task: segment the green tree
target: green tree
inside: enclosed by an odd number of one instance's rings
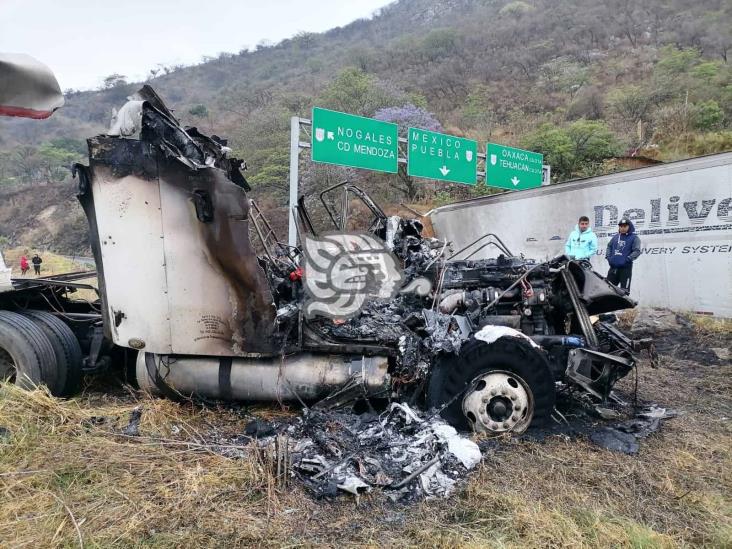
[[[544,161],[552,167],[553,176],[560,181],[568,179],[575,175],[598,171],[592,169],[604,160],[618,154],[621,148],[619,142],[603,121],[593,121],[581,119],[571,124],[566,128],[562,128],[551,123],[544,123],[536,130],[527,135],[522,141],[522,147],[544,154]]]
[[[71,152],[77,153],[80,155],[87,155],[87,146],[84,140],[71,138],[72,137],[60,137],[49,140],[49,142],[53,147]]]
[[[697,129],[704,131],[708,131],[721,128],[725,117],[724,112],[717,102],[713,100],[699,103],[695,105],[694,120],[694,124]]]
[[[436,29],[429,32],[424,38],[420,49],[422,54],[429,60],[432,61],[454,54],[458,49],[459,35],[454,29]]]
[[[14,151],[13,166],[14,173],[23,183],[32,183],[37,176],[40,166],[40,161],[37,148],[30,146],[23,146],[18,148]]]
[[[701,55],[700,51],[694,48],[679,49],[672,45],[661,48],[661,55],[654,72],[663,76],[676,76],[686,73],[699,62]]]
[[[710,82],[720,74],[722,68],[722,64],[716,61],[698,63],[691,71],[692,76],[697,79],[707,82]]]
[[[487,86],[483,85],[478,85],[469,93],[460,111],[461,120],[465,126],[477,129],[486,137],[491,136],[496,117],[491,99],[491,93]]]
[[[510,2],[502,7],[499,11],[499,15],[513,17],[520,16],[524,14],[535,10],[534,6],[522,1],[518,0],[516,1]]]
[[[109,89],[117,87],[124,86],[127,84],[126,76],[119,74],[115,73],[103,78],[102,89]]]
[[[374,77],[356,68],[348,68],[343,70],[331,84],[322,93],[319,103],[325,107],[344,112],[366,116],[371,116],[377,109],[402,102],[404,95],[389,89]]]
[[[571,124],[566,131],[569,138],[573,142],[575,162],[580,164],[591,163],[599,163],[605,159],[618,155],[621,149],[620,143],[604,121],[580,119]]]
[[[250,183],[254,191],[267,193],[281,199],[285,197],[288,190],[289,180],[289,150],[282,148],[280,149],[271,149],[267,151],[266,156],[261,165],[253,174],[247,177],[248,182]]]
[[[561,181],[570,178],[575,164],[575,145],[567,133],[566,130],[548,122],[543,124],[538,128],[524,137],[521,141],[523,148],[544,154],[544,163],[551,165],[553,176]]]
[[[636,85],[628,85],[612,90],[607,97],[607,103],[611,112],[624,121],[633,123],[645,118],[653,103],[651,94],[645,89]]]
[[[56,182],[61,182],[71,175],[70,169],[73,164],[82,160],[84,155],[76,150],[70,150],[64,147],[69,147],[76,148],[73,141],[66,141],[62,139],[54,142],[44,142],[38,149],[37,156],[42,175],[47,181]]]
[[[209,116],[209,112],[206,106],[202,104],[198,104],[189,109],[189,114],[196,117],[201,118],[205,118]]]
[[[13,162],[12,153],[8,151],[0,151],[0,184],[12,182],[14,173],[13,166]]]

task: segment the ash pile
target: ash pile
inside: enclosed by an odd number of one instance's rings
[[[357,497],[374,489],[381,489],[393,501],[407,502],[425,498],[449,497],[481,460],[481,453],[477,444],[459,433],[436,415],[418,411],[403,403],[392,403],[380,414],[369,412],[358,415],[348,412],[308,409],[277,436],[258,441],[269,458],[276,462],[278,474],[297,478],[317,498],[331,498],[350,493]]]

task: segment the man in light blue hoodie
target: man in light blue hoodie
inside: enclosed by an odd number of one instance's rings
[[[575,228],[571,233],[565,245],[565,255],[577,260],[583,259],[588,260],[597,252],[598,246],[597,237],[589,226],[590,222],[588,216],[581,216]]]

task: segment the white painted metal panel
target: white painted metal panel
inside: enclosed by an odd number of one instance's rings
[[[11,280],[11,269],[5,264],[2,252],[0,252],[0,292],[12,290]]]
[[[539,259],[561,255],[568,235],[580,215],[588,215],[599,238],[599,250],[592,262],[598,272],[606,274],[608,267],[603,254],[610,238],[617,230],[617,219],[624,215],[633,219],[641,239],[643,252],[634,267],[631,295],[643,305],[669,307],[674,309],[709,312],[726,317],[732,316],[732,152],[514,193],[507,193],[438,208],[430,214],[437,236],[453,241],[456,251],[487,232],[497,233],[513,252]],[[488,257],[496,254],[495,248],[485,248],[474,257]]]
[[[206,254],[208,249],[202,238],[201,225],[196,216],[195,208],[188,194],[178,187],[161,179],[160,184],[168,289],[168,296],[171,309],[170,327],[173,352],[177,354],[230,356],[234,353],[232,322],[235,317],[234,305],[235,301],[230,295],[230,287],[226,278],[213,267],[214,262]]]
[[[123,346],[129,346],[130,338],[144,341],[146,351],[158,353],[172,353],[169,321],[167,289],[159,188],[158,180],[147,180],[131,176],[115,178],[106,167],[97,167],[93,183],[93,191],[106,289],[107,306],[112,324],[111,328],[114,342]]]

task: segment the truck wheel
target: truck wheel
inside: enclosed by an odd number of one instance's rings
[[[0,311],[0,378],[11,381],[25,389],[32,389],[44,383],[56,373],[56,360],[51,344],[41,330],[30,321],[19,314],[7,311]]]
[[[42,311],[28,310],[21,313],[37,325],[45,334],[51,342],[55,352],[58,366],[58,381],[56,389],[51,392],[56,396],[71,396],[77,392],[81,381],[82,373],[82,351],[78,340],[72,330],[61,320],[48,312]]]
[[[555,401],[554,379],[548,362],[544,354],[519,337],[501,337],[489,344],[474,338],[464,344],[459,356],[446,358],[436,366],[429,384],[427,399],[429,408],[444,408],[441,413],[442,417],[456,428],[494,434],[509,432],[522,433],[530,426],[540,426],[550,417]]]

